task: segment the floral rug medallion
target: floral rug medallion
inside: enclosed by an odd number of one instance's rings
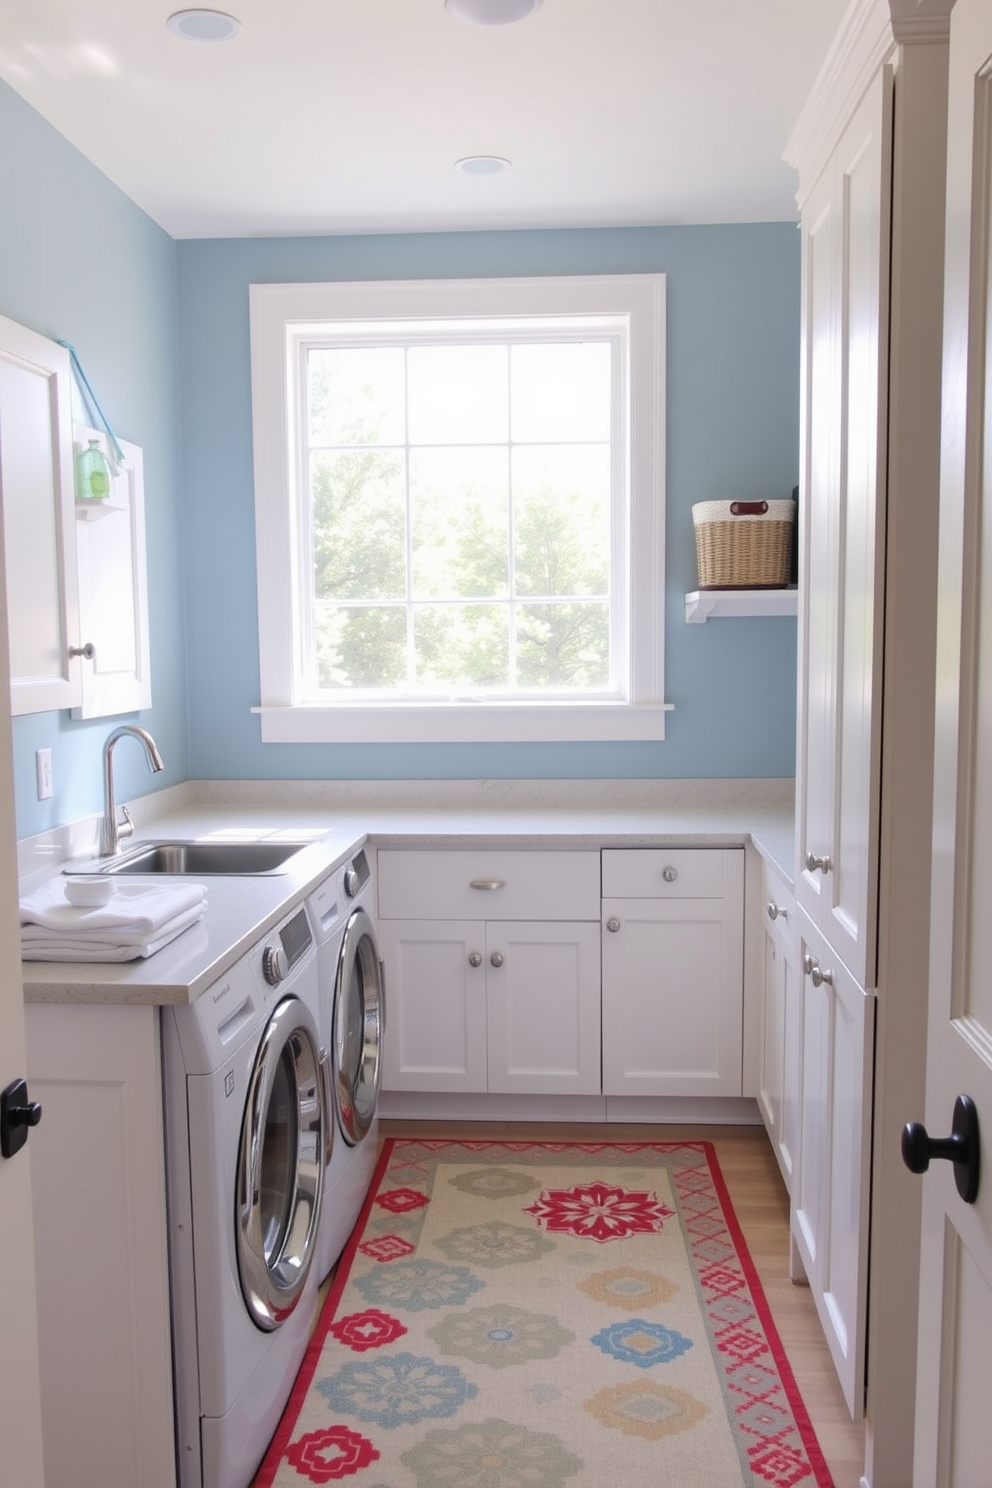
[[[362,1218],[343,1257],[283,1421],[256,1479],[256,1488],[304,1488],[308,1484],[348,1483],[357,1488],[599,1488],[614,1482],[639,1488],[831,1488],[831,1480],[775,1332],[709,1143],[611,1144],[389,1140],[384,1149]]]

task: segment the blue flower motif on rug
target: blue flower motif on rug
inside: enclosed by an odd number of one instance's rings
[[[693,1346],[692,1341],[675,1330],[638,1318],[626,1322],[614,1324],[594,1335],[590,1340],[604,1352],[623,1362],[646,1368],[678,1358]]]
[[[477,1389],[456,1365],[438,1365],[429,1358],[407,1353],[348,1362],[335,1374],[317,1382],[316,1387],[335,1413],[352,1414],[360,1419],[388,1428],[415,1424],[426,1419],[441,1419],[453,1416],[466,1401],[475,1397]]]
[[[368,1302],[389,1308],[416,1311],[462,1304],[485,1284],[464,1266],[453,1266],[425,1260],[394,1261],[356,1279],[354,1284]]]

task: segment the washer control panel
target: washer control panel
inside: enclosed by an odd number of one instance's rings
[[[291,969],[309,949],[313,942],[313,936],[305,909],[301,908],[278,930],[278,942],[268,941],[262,949],[262,972],[266,982],[273,987],[285,979]]]

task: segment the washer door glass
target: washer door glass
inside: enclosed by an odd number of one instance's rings
[[[295,997],[287,997],[277,1006],[263,1034],[249,1084],[238,1162],[236,1202],[236,1244],[242,1292],[250,1315],[259,1328],[271,1332],[296,1308],[315,1254],[323,1178],[326,1113],[317,1032],[307,1007]]]
[[[358,909],[350,917],[343,937],[334,1002],[333,1055],[333,1082],[335,1106],[340,1130],[350,1146],[359,1143],[368,1131],[375,1116],[380,1082],[380,1056],[384,1011],[382,979],[373,923],[366,911]]]

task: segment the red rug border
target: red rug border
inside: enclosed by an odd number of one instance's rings
[[[817,1488],[836,1488],[780,1337],[726,1185],[713,1142],[694,1139],[652,1142],[588,1142],[557,1139],[553,1141],[400,1137],[384,1137],[362,1210],[341,1256],[277,1430],[250,1488],[271,1488],[318,1365],[319,1359],[383,1176],[396,1145],[410,1141],[426,1149],[462,1148],[477,1151],[495,1147],[521,1152],[529,1150],[560,1151],[670,1152],[683,1147],[705,1152],[725,1223],[734,1244],[816,1481]]]

